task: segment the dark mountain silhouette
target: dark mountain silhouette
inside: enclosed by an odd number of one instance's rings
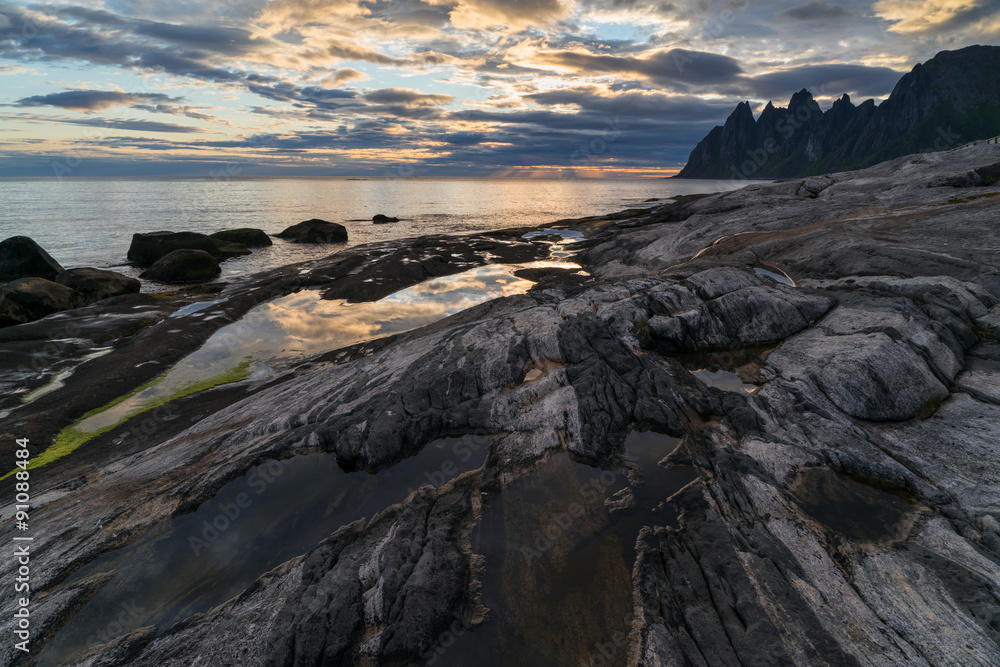
[[[769,102],[756,121],[748,102],[740,103],[722,126],[716,126],[696,147],[678,178],[749,178],[794,177],[858,169],[908,154],[946,149],[960,144],[1000,135],[1000,46],[972,46],[959,50],[942,52],[902,77],[888,98],[878,106],[870,99],[856,107],[846,94],[824,112],[805,88],[792,96],[788,108],[776,108]]]

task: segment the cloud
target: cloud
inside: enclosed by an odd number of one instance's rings
[[[570,9],[570,5],[560,0],[464,0],[430,0],[428,4],[440,6],[451,6],[450,18],[453,25],[460,29],[482,29],[502,27],[517,30],[549,24],[566,15]]]
[[[779,16],[801,22],[810,21],[825,21],[842,19],[849,16],[850,12],[841,5],[829,2],[825,0],[811,0],[804,4],[782,11]]]
[[[582,75],[607,74],[617,74],[638,75],[660,84],[681,83],[706,84],[734,81],[743,71],[735,59],[727,56],[691,50],[672,49],[658,52],[643,58],[629,56],[599,55],[576,51],[541,52],[534,58],[541,63],[569,69]]]
[[[191,25],[180,25],[156,22],[134,21],[130,26],[132,34],[150,37],[171,43],[201,49],[223,55],[235,56],[244,55],[260,47],[261,43],[252,38],[252,33],[247,30],[234,28]]]
[[[140,132],[175,133],[194,134],[205,132],[200,128],[169,123],[131,119],[68,118],[22,114],[5,117],[9,120],[19,120],[35,122],[66,124],[94,127],[109,130],[113,129]]]
[[[893,23],[890,31],[906,34],[940,33],[945,30],[956,30],[979,24],[990,24],[995,35],[997,13],[1000,12],[1000,1],[996,0],[877,0],[873,8],[877,16]]]
[[[454,98],[450,95],[436,94],[425,94],[413,89],[397,88],[388,88],[365,93],[364,98],[368,101],[381,104],[398,105],[410,108],[415,107],[438,106],[451,102]]]
[[[764,99],[781,100],[787,99],[794,92],[806,88],[816,96],[839,96],[846,92],[856,96],[867,97],[883,97],[889,94],[903,73],[884,67],[871,67],[849,64],[828,64],[800,67],[763,74],[749,78],[741,89],[752,96]]]
[[[172,97],[158,93],[129,93],[113,91],[83,90],[68,90],[64,92],[26,97],[15,102],[15,106],[24,107],[49,106],[82,111],[91,111],[100,110],[117,106],[133,106],[141,104],[158,104],[176,102],[181,98]]]
[[[355,80],[363,80],[369,78],[368,75],[351,68],[343,68],[337,70],[332,74],[324,78],[320,83],[322,86],[331,88]]]
[[[525,95],[526,99],[545,106],[562,105],[574,105],[583,111],[604,115],[609,118],[620,116],[628,118],[661,119],[665,121],[698,121],[727,114],[731,106],[728,102],[710,102],[696,96],[669,95],[659,92],[628,91],[623,93],[613,94],[596,86],[585,86]]]
[[[260,30],[257,34],[276,35],[312,23],[338,23],[346,18],[368,14],[369,10],[360,6],[356,0],[271,0],[265,6],[256,19],[256,23]]]
[[[186,133],[191,134],[204,132],[204,130],[195,127],[161,122],[125,119],[66,119],[57,122],[98,127],[141,132],[174,133]]]

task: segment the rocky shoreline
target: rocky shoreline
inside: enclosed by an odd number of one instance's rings
[[[433,469],[406,499],[348,525],[332,525],[318,546],[270,569],[232,598],[163,629],[136,617],[76,647],[78,665],[464,664],[472,641],[483,664],[957,664],[1000,664],[1000,437],[1000,232],[996,216],[1000,188],[976,176],[1000,163],[1000,147],[978,146],[896,160],[864,171],[761,184],[720,195],[686,197],[619,214],[555,223],[581,271],[555,267],[524,274],[532,289],[470,308],[428,326],[306,358],[265,379],[224,384],[134,416],[32,473],[32,655],[24,656],[9,643],[0,650],[1,664],[29,664],[88,610],[117,572],[83,569],[117,549],[125,560],[143,539],[202,507],[257,466],[328,452],[346,473],[379,475],[445,437],[490,435],[485,463],[473,471]],[[516,264],[551,259],[558,236],[521,229],[462,237],[432,237],[346,250],[325,259],[259,274],[224,286],[186,288],[166,295],[128,294],[1,331],[7,389],[34,389],[69,369],[60,386],[27,404],[6,400],[3,430],[30,439],[36,453],[78,419],[147,383],[257,306],[299,291],[352,303],[373,302],[413,285],[492,263]],[[673,487],[658,487],[636,461],[635,433],[663,433],[662,468],[692,471]],[[12,479],[3,486],[5,540],[14,535]],[[171,316],[187,306],[210,302],[212,317]],[[637,516],[652,488],[661,496],[656,514]],[[533,542],[531,525],[555,533]],[[794,285],[777,282],[764,272],[792,277]],[[736,389],[712,382],[726,373]],[[44,368],[17,371],[41,357]],[[2,460],[15,461],[9,440]]]

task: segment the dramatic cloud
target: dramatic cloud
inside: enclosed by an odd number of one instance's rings
[[[4,114],[0,159],[41,164],[36,155],[71,151],[81,142],[130,173],[155,152],[160,164],[203,165],[205,160],[235,161],[280,169],[381,173],[393,163],[415,165],[434,173],[492,173],[522,167],[662,175],[680,166],[695,143],[730,114],[737,101],[785,103],[794,92],[807,87],[824,104],[846,92],[858,99],[887,96],[902,73],[940,51],[1000,38],[1000,0],[513,0],[101,0],[0,0],[0,106],[38,112]],[[128,109],[129,118],[99,119],[114,108]],[[67,127],[104,128],[83,137]],[[161,121],[191,118],[191,126]],[[245,137],[268,137],[266,146]]]

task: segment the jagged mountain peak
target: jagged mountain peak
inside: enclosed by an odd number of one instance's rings
[[[860,168],[907,154],[941,149],[974,140],[1000,135],[1000,79],[995,74],[1000,66],[1000,46],[973,46],[954,51],[944,51],[902,76],[887,99],[878,106],[871,98],[856,106],[846,93],[824,112],[806,87],[793,94],[787,107],[776,107],[769,101],[755,121],[748,101],[740,102],[721,128],[716,128],[693,151],[679,178],[751,178],[794,177]]]

